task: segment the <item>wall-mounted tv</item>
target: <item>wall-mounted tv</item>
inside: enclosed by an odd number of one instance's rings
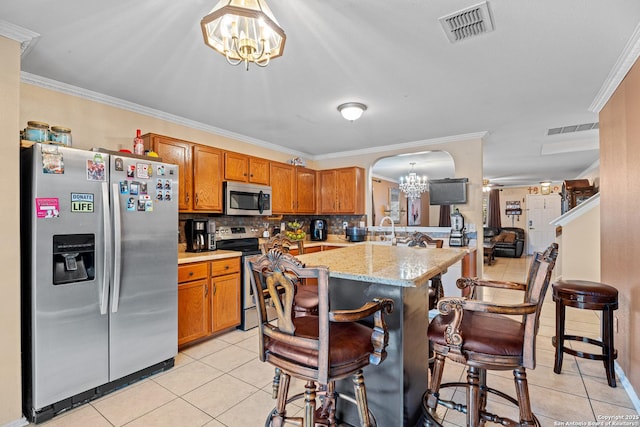
[[[442,205],[467,204],[467,186],[468,178],[453,178],[451,179],[447,179],[429,180],[429,189],[430,205]]]

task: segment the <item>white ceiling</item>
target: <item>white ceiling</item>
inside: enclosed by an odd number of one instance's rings
[[[22,60],[23,72],[104,94],[193,121],[211,130],[219,129],[250,142],[272,145],[309,159],[321,159],[345,151],[363,150],[484,132],[484,175],[493,182],[508,185],[528,185],[539,181],[573,179],[598,160],[598,130],[546,137],[546,129],[598,121],[597,113],[588,111],[640,22],[640,0],[488,0],[496,30],[452,45],[445,35],[437,18],[476,4],[479,0],[266,0],[287,35],[285,51],[266,68],[232,66],[203,43],[199,22],[218,0],[171,1],[167,0],[64,0],[3,0],[0,4],[0,19],[41,35]],[[363,102],[369,107],[361,119],[352,123],[340,118],[336,106],[347,101]],[[402,158],[402,171],[407,169],[408,160]]]

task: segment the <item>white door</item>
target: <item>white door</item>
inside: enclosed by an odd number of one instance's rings
[[[531,255],[535,252],[543,252],[555,239],[555,226],[550,224],[550,222],[561,215],[561,201],[559,193],[549,195],[527,195],[527,224],[528,228],[527,249],[527,254]]]

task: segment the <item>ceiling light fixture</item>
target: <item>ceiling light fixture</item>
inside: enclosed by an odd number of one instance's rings
[[[205,44],[225,56],[230,65],[238,65],[244,62],[248,71],[250,61],[261,67],[266,67],[272,59],[282,55],[286,39],[284,31],[277,22],[271,11],[264,0],[220,0],[216,6],[200,21]]]
[[[367,106],[364,104],[356,102],[350,102],[339,105],[337,108],[338,110],[345,119],[350,121],[354,121],[360,118],[366,109],[367,111]]]
[[[399,186],[400,190],[406,193],[407,198],[411,199],[415,199],[420,198],[421,194],[422,193],[428,190],[428,181],[426,176],[418,177],[414,170],[414,165],[417,163],[413,162],[410,163],[411,167],[409,175],[405,177],[401,177]]]

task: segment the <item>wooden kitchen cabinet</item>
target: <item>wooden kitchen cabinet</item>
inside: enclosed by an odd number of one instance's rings
[[[304,214],[312,214],[316,212],[316,171],[309,169],[276,162],[271,162],[270,170],[271,174],[272,200],[272,212],[279,214],[295,214],[299,213]]]
[[[195,211],[218,212],[222,212],[223,208],[222,201],[222,181],[221,177],[222,163],[222,151],[215,148],[196,144],[193,147],[193,190],[194,196],[192,209]]]
[[[240,256],[219,260],[182,264],[178,266],[178,346],[182,346],[239,325],[241,320]]]
[[[269,185],[270,181],[270,163],[268,160],[239,153],[224,151],[224,180],[246,182],[264,185]]]
[[[272,188],[272,214],[294,213],[294,175],[295,171],[293,166],[288,164],[276,162],[270,162],[270,184]]]
[[[316,183],[316,172],[317,171],[301,167],[295,167],[295,189],[294,212],[302,214],[312,214],[316,212],[316,192],[317,188]]]
[[[192,150],[193,144],[188,142],[169,137],[149,133],[142,136],[146,150],[155,151],[164,162],[178,165],[178,186],[177,193],[178,207],[180,211],[190,211],[193,196],[192,189],[193,170],[192,163]]]
[[[364,169],[357,167],[348,167],[335,169],[325,170],[318,172],[320,189],[318,198],[319,202],[319,213],[324,214],[340,214],[363,215],[365,206]]]
[[[241,294],[240,271],[241,263],[239,257],[212,261],[211,294],[212,333],[214,333],[237,326],[241,323]]]
[[[198,263],[191,263],[178,266],[178,347],[207,336],[210,335],[209,295],[209,262],[200,262]]]
[[[150,133],[143,135],[146,149],[157,152],[163,162],[177,164],[179,170],[177,195],[179,212],[210,212],[219,213],[223,211],[222,200],[222,171],[223,163],[222,150],[212,147],[193,143],[165,136]]]

